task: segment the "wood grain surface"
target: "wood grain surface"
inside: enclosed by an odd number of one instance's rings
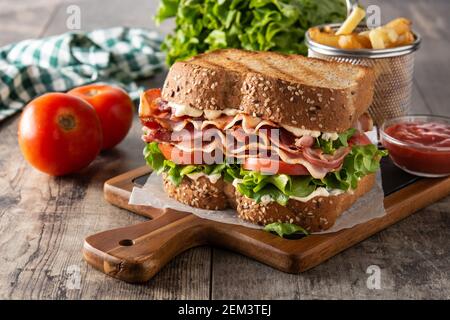
[[[34,170],[25,163],[19,151],[16,138],[18,116],[0,123],[0,264],[0,298],[7,299],[221,299],[263,298],[286,299],[327,298],[335,299],[450,298],[450,196],[440,201],[349,249],[332,259],[301,275],[286,274],[235,253],[224,250],[201,247],[183,253],[167,265],[146,285],[132,285],[110,278],[87,265],[82,259],[81,251],[84,238],[90,234],[141,222],[146,219],[112,206],[104,200],[102,187],[105,180],[142,165],[140,131],[137,119],[126,140],[115,150],[101,155],[83,175],[61,178],[50,178]],[[23,39],[66,32],[67,4],[78,4],[82,10],[82,26],[84,30],[126,24],[131,26],[154,27],[151,16],[157,5],[156,0],[133,0],[132,6],[118,0],[72,0],[1,0],[0,5],[0,45]],[[373,1],[381,6],[383,21],[399,15],[412,18],[417,29],[423,37],[423,46],[416,56],[413,108],[414,112],[450,115],[450,85],[448,79],[450,72],[449,2],[445,0],[420,1],[420,0]],[[367,289],[367,267],[377,265],[381,270],[381,290]],[[147,82],[148,86],[160,86],[164,78],[163,74]],[[170,22],[163,25],[163,32],[167,32],[172,26]]]
[[[152,219],[145,222],[112,230],[108,230],[86,237],[83,249],[84,259],[92,266],[110,276],[132,283],[142,283],[150,280],[170,261],[182,252],[201,245],[211,245],[225,248],[244,255],[287,273],[298,273],[307,271],[361,241],[403,219],[417,211],[445,197],[450,195],[450,177],[438,179],[421,179],[402,188],[384,198],[384,207],[387,213],[382,217],[361,223],[351,228],[327,234],[314,234],[298,239],[285,239],[256,229],[204,219],[190,213],[154,208],[147,206],[129,205],[129,201],[135,180],[148,175],[150,169],[145,166],[120,175],[105,182],[104,191],[106,200],[112,204]]]

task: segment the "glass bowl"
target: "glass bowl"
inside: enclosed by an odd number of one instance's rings
[[[450,117],[430,115],[407,115],[393,118],[385,121],[380,128],[380,140],[383,146],[389,151],[389,155],[396,166],[407,172],[418,176],[427,177],[442,177],[450,175]]]

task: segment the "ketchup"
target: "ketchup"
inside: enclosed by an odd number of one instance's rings
[[[384,129],[386,135],[399,141],[400,143],[386,137],[382,137],[382,143],[387,148],[392,159],[397,165],[413,173],[437,176],[450,174],[450,125],[436,122],[406,122],[393,124]]]

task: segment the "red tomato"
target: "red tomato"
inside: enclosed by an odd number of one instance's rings
[[[203,164],[203,154],[201,151],[189,152],[183,151],[176,147],[166,143],[158,143],[158,147],[165,158],[172,161],[177,164],[183,165],[196,164]]]
[[[243,164],[243,168],[247,170],[255,171],[270,174],[276,174],[299,175],[309,175],[308,171],[303,165],[299,164],[291,164],[281,161],[272,159],[256,158],[246,158]]]
[[[372,144],[372,143],[368,137],[363,133],[356,133],[348,140],[349,145],[354,145],[352,144],[361,145],[365,145]]]
[[[118,87],[108,85],[96,84],[92,84],[76,88],[68,92],[69,94],[74,95],[86,101],[94,107],[99,117],[103,133],[103,144],[102,149],[109,149],[115,146],[125,138],[132,124],[134,108],[132,100],[125,91]]]
[[[74,96],[61,93],[49,93],[36,98],[27,105],[23,112],[19,122],[18,139],[22,153],[27,161],[36,168],[50,175],[59,176],[78,171],[89,165],[99,153],[102,145],[102,133],[99,119],[94,109],[86,102]]]

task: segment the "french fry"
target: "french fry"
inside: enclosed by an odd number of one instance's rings
[[[358,49],[362,49],[363,48],[362,44],[358,42],[356,35],[352,35],[343,35],[339,36],[339,40],[338,43],[340,48],[350,50]]]
[[[359,7],[355,7],[351,13],[344,22],[341,26],[336,33],[336,35],[350,35],[353,31],[364,18],[366,14],[364,9],[363,11],[363,9]]]
[[[398,18],[391,21],[385,25],[378,28],[357,33],[353,31],[364,17],[365,13],[363,9],[356,7],[336,33],[330,26],[325,26],[322,31],[316,27],[310,29],[309,32],[311,39],[321,44],[349,50],[360,49],[383,49],[406,45],[413,43],[415,39],[411,29],[412,22],[405,18]]]
[[[312,40],[321,44],[334,47],[339,47],[338,40],[339,40],[339,36],[322,32],[318,29],[316,28],[312,28],[309,30],[309,34]]]
[[[391,44],[393,44],[397,42],[399,35],[395,30],[395,29],[388,27],[382,27],[381,29],[385,34]]]
[[[368,35],[361,35],[361,33],[355,35],[357,41],[361,44],[363,48],[367,49],[371,49],[372,47],[372,45],[369,37],[369,33],[366,34]]]
[[[370,31],[369,34],[370,41],[373,49],[383,49],[387,48],[388,44],[386,42],[386,35],[381,28],[377,28]]]
[[[415,39],[413,33],[410,31],[406,32],[406,33],[399,36],[397,41],[395,44],[395,46],[399,46],[408,45],[414,42]]]
[[[363,31],[358,34],[358,35],[366,38],[369,39],[369,36],[370,30],[365,30],[367,31]]]
[[[396,18],[385,25],[385,27],[389,28],[394,29],[397,34],[400,35],[404,34],[411,31],[411,21],[405,18]]]
[[[335,34],[335,31],[328,25],[327,25],[323,28],[323,32],[331,34]]]

